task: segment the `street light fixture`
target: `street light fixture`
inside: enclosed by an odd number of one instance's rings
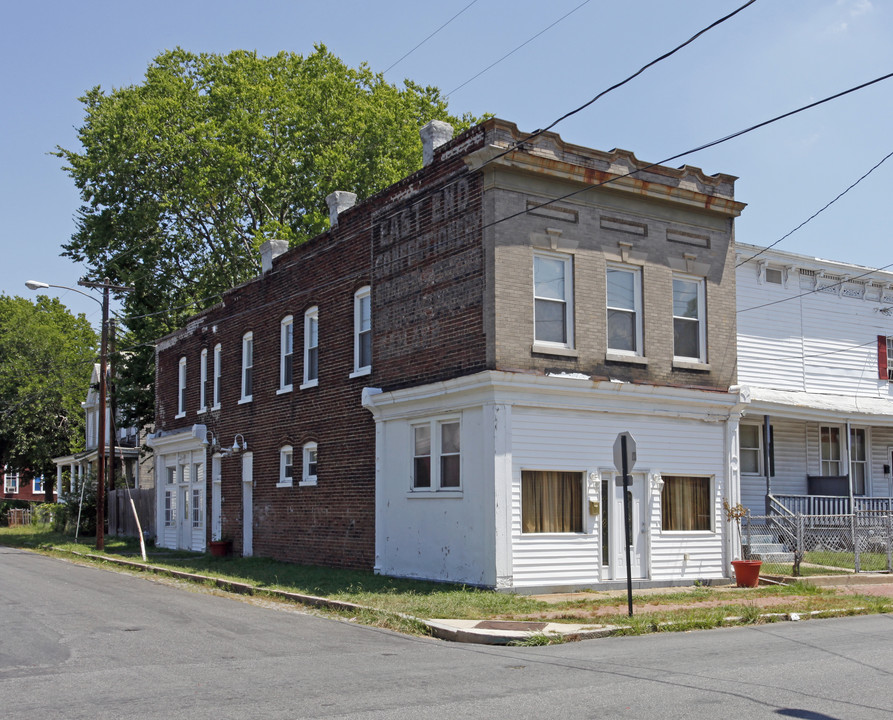
[[[105,278],[102,282],[92,282],[81,279],[77,284],[87,287],[103,289],[102,310],[100,365],[99,410],[98,425],[97,490],[97,515],[96,550],[104,550],[105,508],[105,459],[106,437],[106,403],[107,385],[106,381],[109,301],[109,291],[129,292],[134,288],[111,285],[109,279]],[[29,280],[24,284],[30,289],[34,290],[52,287],[73,291],[100,303],[96,297],[75,288]]]

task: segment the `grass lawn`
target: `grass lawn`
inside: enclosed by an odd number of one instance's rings
[[[833,610],[856,614],[893,611],[891,599],[837,594],[834,590],[798,584],[747,589],[700,587],[679,591],[634,594],[634,618],[627,617],[626,594],[591,593],[550,603],[530,596],[502,593],[459,585],[398,579],[377,575],[372,572],[297,565],[264,558],[215,558],[210,555],[149,549],[149,565],[237,581],[255,586],[260,594],[269,588],[345,601],[373,608],[368,612],[347,612],[356,621],[407,632],[424,632],[424,626],[401,618],[400,613],[421,618],[544,620],[555,622],[622,625],[629,634],[715,627],[729,623],[730,615],[738,619],[731,622],[742,624],[767,621],[761,614]],[[21,528],[0,528],[0,544],[69,557],[71,552],[94,553],[95,538],[83,538],[76,544],[71,537],[56,534],[39,525]],[[107,537],[104,554],[131,560],[141,560],[138,540]]]

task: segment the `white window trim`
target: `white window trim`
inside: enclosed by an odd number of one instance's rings
[[[288,315],[281,320],[280,327],[280,351],[279,374],[280,384],[276,394],[289,392],[293,391],[294,369],[294,319],[292,315]],[[285,383],[285,379],[287,339],[289,330],[291,333],[291,341],[292,383]]]
[[[318,481],[318,443],[312,441],[304,444],[302,448],[302,469],[301,480],[298,486],[316,486]],[[316,455],[317,470],[316,474],[310,475],[309,473],[310,453],[315,451]]]
[[[318,306],[313,306],[305,312],[304,319],[303,382],[299,388],[302,390],[318,386],[319,380],[319,315]],[[316,348],[317,362],[317,376],[311,380],[308,376],[310,351],[315,347]],[[317,337],[317,342],[316,346],[309,345],[311,336],[310,329],[312,321],[316,321]]]
[[[186,416],[186,411],[184,399],[184,393],[186,386],[186,358],[181,356],[178,366],[178,380],[177,401],[178,412],[174,419],[179,419]]]
[[[4,493],[9,494],[18,494],[21,488],[20,475],[18,471],[13,472],[7,466],[4,470]],[[15,482],[14,488],[9,482],[10,478],[14,478]]]
[[[369,364],[360,366],[361,334],[363,330],[361,326],[362,322],[362,304],[364,300],[368,300],[369,304],[370,324],[368,331],[371,337],[372,330],[371,323],[371,290],[370,286],[365,286],[357,291],[354,295],[354,369],[348,378],[353,378],[371,374],[371,356]]]
[[[212,410],[219,410],[221,406],[220,401],[220,397],[222,389],[222,346],[218,343],[214,348],[213,358],[214,372],[212,392],[213,394],[213,401]]]
[[[757,430],[757,437],[758,443],[756,449],[758,453],[757,472],[745,472],[742,468],[741,475],[749,477],[764,477],[764,450],[763,445],[764,441],[763,434],[763,425],[759,423],[747,422],[741,422],[739,429],[739,466],[743,467],[741,460],[741,455],[743,447],[741,439],[742,435],[740,431],[740,427],[755,427]],[[755,448],[747,448],[752,450]]]
[[[855,479],[852,466],[857,463],[864,465],[864,483],[863,494],[856,497],[872,497],[871,450],[871,426],[851,425],[850,430],[851,434],[860,431],[864,432],[865,460],[856,460],[851,456],[855,453],[850,454],[847,465],[852,483]],[[849,443],[848,447],[852,448],[852,438],[849,438]],[[846,446],[843,451],[846,452]]]
[[[254,351],[253,332],[249,331],[243,335],[242,341],[241,384],[241,395],[238,404],[243,404],[253,401],[253,387]],[[252,381],[252,393],[246,393],[248,371],[251,371]],[[250,359],[250,366],[248,363]]]
[[[207,360],[208,352],[206,348],[201,350],[200,359],[200,406],[198,410],[198,414],[202,414],[207,412]]]
[[[553,353],[557,350],[571,351],[575,350],[574,305],[574,271],[573,256],[565,253],[548,252],[537,250],[533,254],[533,352]],[[567,341],[563,343],[541,340],[536,337],[536,272],[536,257],[540,257],[559,260],[563,262],[565,267],[564,276],[565,281],[564,294],[565,320]],[[546,300],[555,301],[551,297]]]
[[[410,451],[409,486],[408,495],[420,497],[462,497],[464,489],[463,481],[464,475],[463,469],[464,461],[462,450],[463,442],[461,416],[441,416],[410,424]],[[459,425],[460,441],[458,454],[460,459],[459,482],[459,487],[441,487],[440,467],[442,438],[441,425],[455,423]],[[430,473],[431,483],[430,487],[415,487],[414,467],[415,449],[415,428],[428,426],[430,430]]]
[[[819,473],[820,476],[831,477],[838,477],[848,473],[849,463],[846,452],[848,439],[846,434],[847,430],[845,425],[823,423],[818,426]],[[822,439],[822,428],[838,429],[838,460],[826,459],[823,454]],[[839,464],[838,472],[833,475],[825,475],[824,470],[824,462],[835,462]]]
[[[633,291],[634,289],[633,311],[635,318],[635,347],[633,351],[612,348],[608,345],[607,352],[608,356],[627,358],[644,358],[643,329],[642,286],[642,269],[636,266],[632,266],[615,263],[608,263],[606,270],[606,323],[607,321],[607,313],[610,309],[625,312],[630,312],[629,308],[615,308],[608,304],[607,299],[608,288],[607,283],[607,274],[608,270],[623,272],[633,275],[634,281]]]
[[[279,479],[276,487],[292,487],[294,483],[294,457],[293,446],[287,445],[280,448],[279,453],[280,462],[279,463]],[[286,459],[289,454],[291,455],[292,465],[292,477],[285,477]]]
[[[706,322],[706,300],[705,281],[703,277],[674,273],[672,279],[695,283],[697,287],[698,299],[698,335],[699,357],[681,356],[675,354],[675,337],[674,340],[674,366],[687,369],[710,369],[707,365]],[[693,318],[679,318],[690,322]],[[673,313],[673,324],[677,318]]]

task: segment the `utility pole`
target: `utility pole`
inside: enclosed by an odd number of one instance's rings
[[[116,457],[117,435],[116,412],[117,408],[116,404],[115,371],[114,364],[116,340],[116,320],[113,318],[109,320],[109,337],[110,351],[109,360],[110,408],[109,418],[111,426],[109,434],[110,440],[109,479],[108,485],[110,490],[116,490]]]
[[[101,282],[92,282],[80,279],[77,285],[93,288],[99,288],[103,289],[101,342],[100,357],[100,372],[98,434],[97,482],[97,507],[96,550],[104,550],[105,516],[106,495],[105,491],[106,447],[106,419],[107,369],[108,355],[109,291],[127,292],[133,288],[111,285],[108,277]]]

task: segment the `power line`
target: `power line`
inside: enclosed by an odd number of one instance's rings
[[[754,255],[741,261],[735,268],[753,260],[777,245],[795,232],[800,229],[832,205],[855,187],[888,159],[893,155],[892,151],[858,179],[819,210],[802,222],[796,227],[780,238]]]
[[[382,74],[385,74],[416,50],[467,10],[469,8],[477,2],[477,0],[473,0],[446,22],[425,38],[409,51],[388,67]]]
[[[580,112],[590,106],[599,99],[612,91],[621,87],[635,78],[651,67],[668,58],[691,43],[702,35],[733,17],[755,2],[757,0],[750,0],[743,5],[699,31],[687,40],[670,51],[662,55],[643,66],[637,71],[625,79],[615,84],[598,94],[587,102],[575,109],[563,115],[544,128],[537,130],[504,151],[489,160],[491,162],[499,158],[551,129],[564,120]]]
[[[540,31],[506,54],[449,92],[444,96],[448,98],[454,93],[482,75],[525,46],[541,35],[590,2],[590,0],[584,0],[584,1],[548,26]]]

